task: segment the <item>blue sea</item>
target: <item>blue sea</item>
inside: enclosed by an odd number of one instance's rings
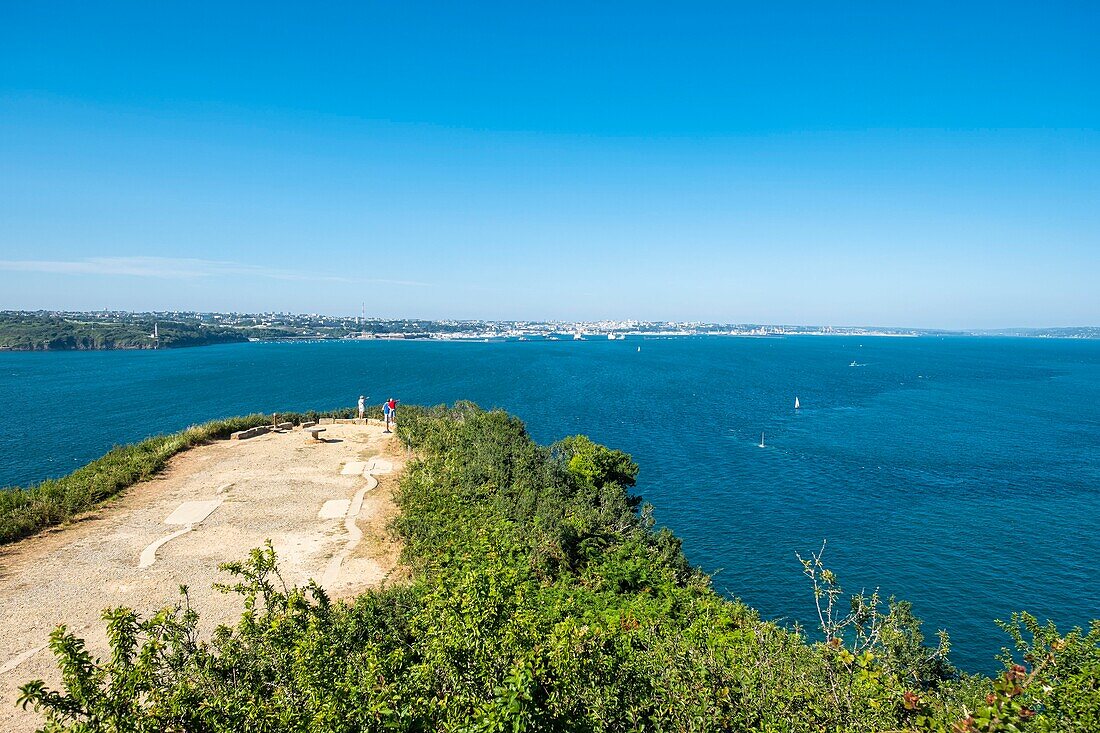
[[[970,672],[994,670],[994,656],[1008,640],[993,622],[1023,609],[1067,627],[1100,618],[1100,342],[1039,339],[834,337],[780,338],[632,338],[620,341],[250,343],[175,350],[131,352],[0,353],[0,485],[21,485],[66,473],[117,445],[213,418],[251,412],[353,406],[361,393],[377,404],[391,395],[408,403],[434,404],[468,399],[517,414],[541,443],[579,432],[631,453],[642,468],[637,491],[656,507],[656,518],[682,538],[689,560],[713,574],[716,588],[759,609],[763,617],[813,627],[813,598],[794,553],[816,552],[827,539],[825,558],[849,592],[875,589],[912,602],[930,637],[940,627],[951,632],[954,663]]]

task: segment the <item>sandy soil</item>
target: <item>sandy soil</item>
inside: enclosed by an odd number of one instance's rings
[[[211,584],[226,577],[217,570],[218,563],[246,558],[249,550],[272,539],[285,581],[300,584],[313,577],[336,597],[352,596],[364,589],[399,580],[396,568],[400,548],[386,528],[396,511],[392,494],[405,459],[399,442],[375,425],[326,424],[325,443],[314,443],[300,430],[263,435],[243,441],[221,441],[177,455],[163,474],[128,490],[119,499],[71,524],[0,549],[0,731],[34,730],[39,718],[14,707],[18,686],[36,677],[55,685],[58,677],[45,644],[52,628],[63,623],[87,640],[94,655],[107,651],[100,613],[107,607],[128,606],[146,614],[176,603],[180,584],[189,586],[192,606],[200,612],[204,634],[218,624],[234,622],[241,610],[240,597],[213,591]],[[165,524],[170,515],[188,522],[216,505],[207,517],[158,547],[152,547],[159,540],[186,529],[188,524]],[[319,512],[326,503],[338,515],[320,519]],[[362,503],[353,519],[346,515]]]

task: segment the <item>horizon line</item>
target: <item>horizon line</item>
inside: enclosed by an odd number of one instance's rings
[[[100,309],[93,310],[71,309],[0,309],[0,314],[85,314],[89,315],[100,314],[110,315],[125,314],[133,316],[148,315],[220,315],[241,317],[271,315],[301,317],[311,317],[365,320],[371,322],[417,321],[434,322],[451,322],[481,324],[590,324],[620,322],[653,325],[736,327],[826,329],[870,329],[969,334],[1008,331],[1031,331],[1100,329],[1100,325],[1081,324],[1044,326],[952,327],[851,324],[758,322],[748,321],[652,320],[633,318],[594,318],[572,319],[550,318],[484,318],[397,316],[392,317],[339,314],[314,312],[264,311],[174,310]]]

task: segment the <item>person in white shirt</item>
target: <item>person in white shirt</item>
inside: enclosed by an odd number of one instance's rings
[[[360,395],[358,402],[358,415],[359,419],[364,419],[366,415],[366,407],[365,396]]]

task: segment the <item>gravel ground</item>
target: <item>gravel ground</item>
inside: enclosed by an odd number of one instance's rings
[[[243,441],[221,441],[177,455],[161,476],[133,487],[108,505],[68,525],[0,549],[0,731],[32,731],[41,718],[14,707],[19,685],[38,677],[55,686],[59,678],[51,654],[44,646],[53,627],[63,623],[86,639],[94,656],[107,652],[101,610],[119,606],[133,607],[144,615],[176,602],[180,584],[189,586],[192,606],[200,612],[204,634],[218,624],[234,622],[241,610],[240,598],[213,591],[211,584],[224,577],[216,568],[220,562],[243,559],[250,549],[272,539],[285,581],[300,584],[313,577],[320,581],[331,558],[349,545],[345,518],[318,519],[318,511],[327,500],[350,499],[371,482],[363,476],[341,474],[346,462],[379,459],[392,463],[392,474],[374,473],[380,484],[365,494],[355,523],[364,536],[343,562],[328,590],[337,597],[347,597],[384,582],[401,580],[397,564],[399,547],[385,529],[396,511],[392,495],[404,458],[400,444],[376,425],[326,424],[326,443],[313,443],[299,430],[264,435]],[[204,521],[159,547],[153,565],[139,569],[139,556],[151,543],[185,527],[163,523],[183,502],[222,500]]]

